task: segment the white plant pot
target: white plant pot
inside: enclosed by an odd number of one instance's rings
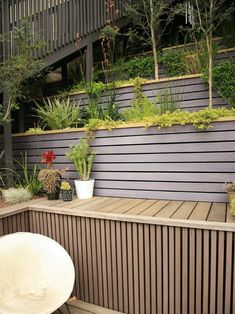
[[[77,198],[82,199],[87,199],[92,197],[93,196],[94,184],[94,179],[90,179],[85,181],[81,180],[75,180],[75,186],[76,190]]]

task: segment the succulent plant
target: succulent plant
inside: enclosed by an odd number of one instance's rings
[[[71,190],[71,186],[67,181],[63,181],[61,184],[61,188],[60,186],[61,190]]]
[[[78,172],[80,179],[84,181],[89,180],[95,155],[95,152],[90,150],[90,144],[88,140],[84,139],[80,139],[80,143],[79,144],[74,146],[70,146],[69,150],[66,155],[67,159],[73,162],[75,166],[77,172]]]
[[[235,192],[235,181],[231,182],[226,182],[224,185],[224,190],[227,192]]]

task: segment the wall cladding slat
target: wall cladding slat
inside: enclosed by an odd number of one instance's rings
[[[0,235],[21,231],[29,231],[49,236],[63,245],[70,255],[75,265],[76,279],[73,294],[82,300],[122,312],[127,314],[132,313],[150,314],[195,313],[219,313],[230,314],[234,313],[233,290],[235,286],[234,266],[235,250],[235,232],[230,232],[169,226],[153,225],[131,222],[107,220],[33,211],[25,212],[0,219]]]
[[[178,79],[170,81],[154,83],[147,83],[143,85],[143,92],[148,98],[152,100],[156,95],[163,94],[170,91],[175,102],[182,109],[193,111],[202,109],[204,107],[208,106],[208,87],[203,83],[202,79],[198,77],[199,78],[189,78],[180,80]],[[134,96],[133,87],[122,87],[116,89],[117,96],[116,97],[116,102],[121,111],[131,106],[131,102]],[[73,101],[80,104],[82,107],[87,105],[88,101],[86,94],[77,94],[70,96]],[[213,106],[227,106],[226,101],[215,92],[213,92]],[[107,97],[101,94],[101,97],[99,101],[100,105],[107,103]]]
[[[95,191],[96,195],[109,196],[147,198],[226,202],[227,198],[223,190],[223,182],[234,180],[235,174],[235,121],[213,123],[211,128],[207,131],[199,131],[190,125],[159,129],[153,127],[146,129],[138,127],[117,129],[112,131],[102,130],[96,131],[92,147],[97,152],[92,175],[96,180]],[[56,155],[55,166],[61,169],[68,167],[67,177],[71,180],[76,179],[77,175],[74,165],[67,161],[65,155],[70,145],[78,144],[80,138],[85,136],[84,132],[73,132],[32,136],[13,137],[13,144],[14,157],[18,158],[25,149],[28,153],[29,168],[32,169],[34,163],[40,162],[42,152],[48,149],[53,149]]]

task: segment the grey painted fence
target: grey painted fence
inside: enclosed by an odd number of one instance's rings
[[[128,314],[197,314],[204,313],[231,314],[235,312],[235,301],[234,297],[235,281],[234,263],[235,257],[234,232],[168,226],[114,220],[83,217],[72,215],[51,213],[44,210],[24,212],[0,219],[0,236],[13,232],[26,231],[34,232],[48,236],[59,242],[69,253],[74,262],[76,277],[74,293],[79,299]]]
[[[97,153],[95,159],[92,176],[96,179],[95,190],[95,195],[162,199],[208,201],[215,201],[222,202],[227,201],[222,185],[226,181],[235,180],[235,121],[213,123],[213,127],[207,131],[198,131],[192,125],[182,126],[176,126],[160,130],[154,127],[147,129],[137,127],[117,129],[112,131],[100,130],[95,133],[95,139],[91,145]],[[50,134],[34,136],[13,137],[13,152],[15,157],[19,157],[21,152],[27,151],[30,163],[40,162],[41,153],[52,148],[57,156],[55,164],[58,168],[70,167],[66,175],[71,179],[77,179],[77,174],[73,165],[66,160],[65,154],[69,146],[79,142],[79,138],[85,136],[81,131],[68,133]]]

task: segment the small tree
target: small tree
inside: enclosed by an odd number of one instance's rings
[[[158,80],[159,78],[158,52],[158,49],[161,38],[167,26],[172,20],[174,16],[172,8],[169,1],[163,0],[142,0],[138,1],[126,1],[126,7],[127,15],[133,23],[135,28],[137,27],[143,31],[141,38],[146,44],[151,46],[152,48],[154,62],[155,74],[155,79]]]
[[[0,63],[0,87],[8,96],[8,102],[6,108],[2,105],[0,105],[0,125],[8,121],[12,110],[18,108],[17,100],[24,97],[24,84],[27,80],[40,74],[40,73],[45,66],[44,62],[37,57],[38,50],[46,44],[40,39],[39,34],[33,33],[30,29],[29,20],[23,19],[19,28],[14,28],[12,36],[12,44],[16,52],[15,54],[11,53]],[[1,39],[4,45],[7,40],[7,34],[4,34]]]
[[[207,53],[208,82],[209,88],[209,107],[212,107],[213,103],[213,97],[212,93],[213,83],[213,36],[220,25],[229,17],[232,12],[234,8],[233,6],[227,7],[227,0],[192,0],[190,1],[185,1],[190,3],[191,26],[192,27],[188,29],[193,33],[195,37],[200,39],[205,40]]]

